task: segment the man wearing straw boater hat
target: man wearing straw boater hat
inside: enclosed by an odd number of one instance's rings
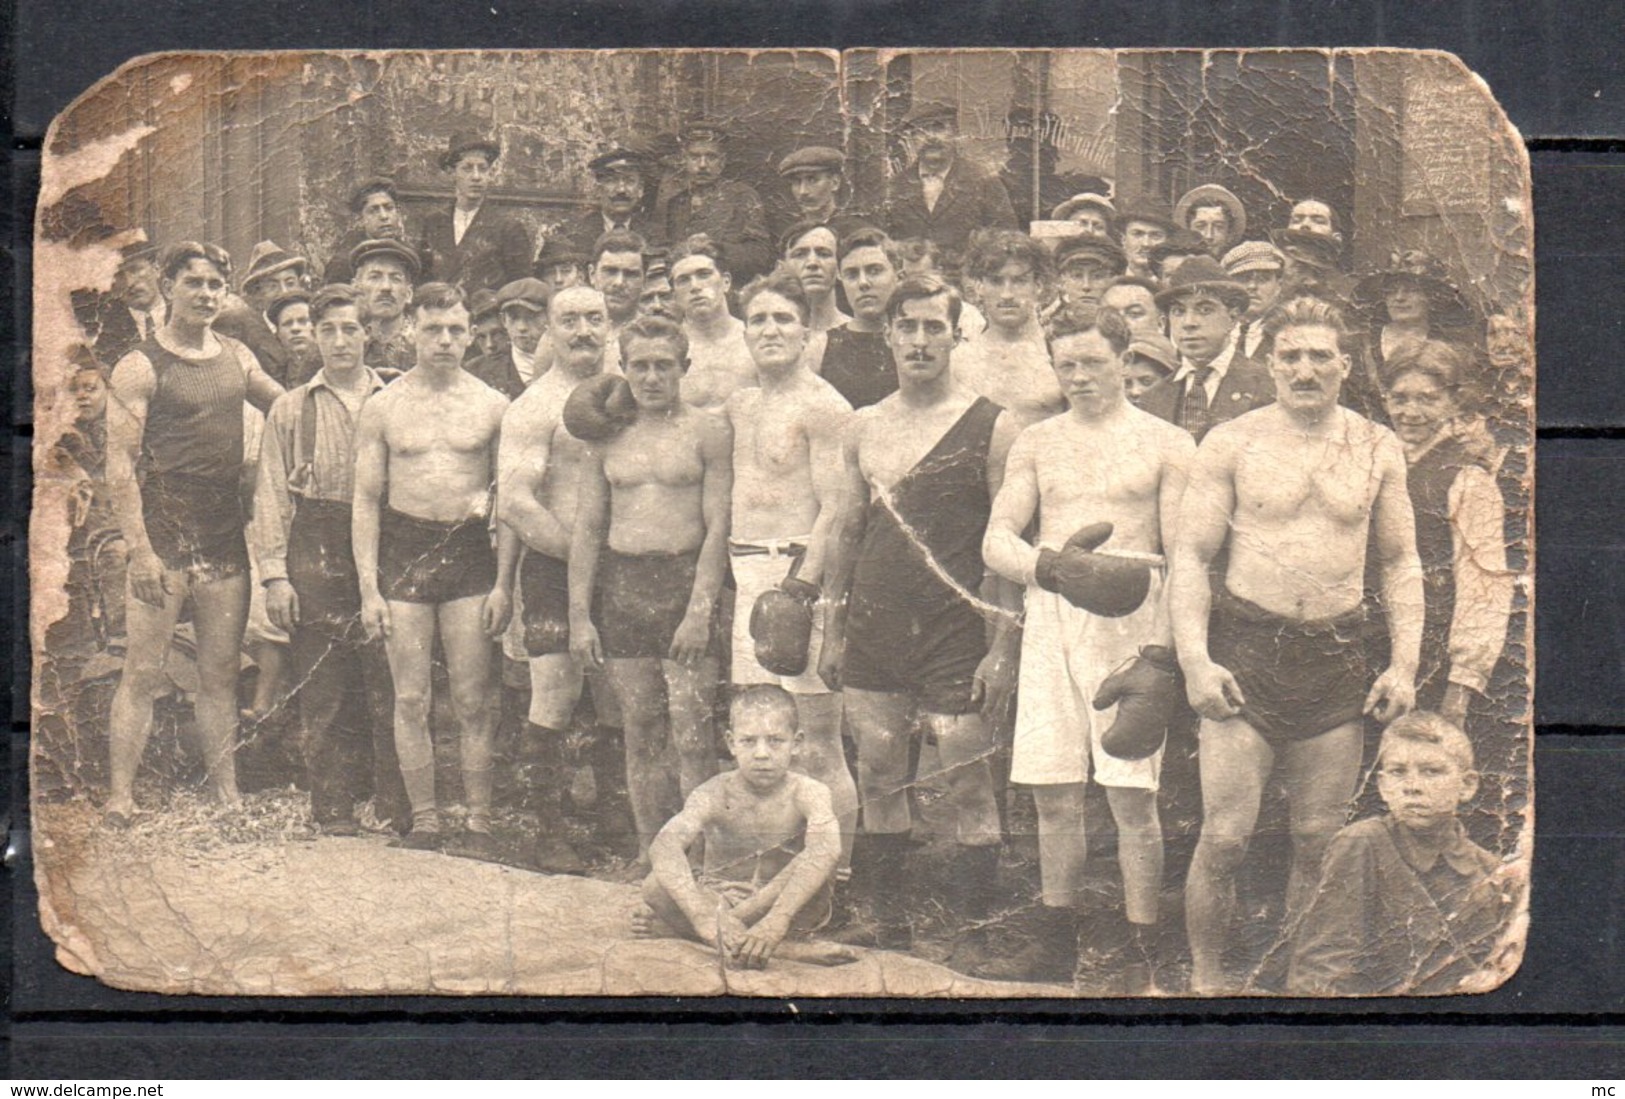
[[[425,220],[421,252],[432,256],[437,279],[460,287],[468,295],[479,289],[495,289],[529,274],[534,250],[530,233],[519,220],[490,207],[487,201],[500,153],[500,145],[490,137],[471,131],[455,132],[439,160],[440,169],[452,174],[455,194],[453,206],[436,211]]]

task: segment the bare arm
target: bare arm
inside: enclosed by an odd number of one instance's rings
[[[809,458],[812,485],[818,510],[810,535],[810,541],[798,575],[800,579],[821,585],[827,567],[830,536],[839,521],[844,478],[842,459],[842,440],[852,412],[843,399],[833,396],[826,407],[818,408],[808,420]]]
[[[706,535],[700,550],[687,610],[671,644],[670,658],[680,663],[692,664],[703,658],[709,647],[711,619],[727,568],[727,541],[731,519],[732,477],[732,429],[725,417],[697,412],[706,418],[701,424],[700,451],[703,464],[701,505]]]
[[[1196,452],[1194,441],[1182,429],[1171,435],[1164,449],[1158,494],[1159,532],[1162,551],[1166,560],[1171,561],[1179,539],[1178,526],[1180,509],[1190,475],[1190,467]],[[1170,612],[1171,584],[1164,584],[1156,609],[1151,635],[1144,643],[1172,647],[1174,643]]]
[[[131,352],[118,362],[112,373],[106,411],[107,444],[106,479],[115,514],[132,556],[152,553],[144,522],[140,487],[136,473],[150,400],[156,389],[156,376],[148,359],[139,352]]]
[[[1203,717],[1220,721],[1237,715],[1245,700],[1232,672],[1214,663],[1209,654],[1208,626],[1212,603],[1209,568],[1226,540],[1235,504],[1234,474],[1238,441],[1223,425],[1211,432],[1197,450],[1188,482],[1179,506],[1167,603],[1170,625],[1191,706]]]
[[[237,341],[235,347],[244,364],[246,395],[247,402],[263,413],[267,413],[277,398],[285,392],[285,388],[267,373],[251,350]]]
[[[556,423],[555,419],[534,415],[534,403],[521,399],[510,406],[504,421],[503,439],[498,458],[497,510],[501,525],[512,529],[524,545],[561,559],[568,557],[570,550],[570,525],[543,506],[540,500],[551,458],[552,438]]]
[[[803,848],[767,883],[752,897],[734,908],[735,915],[748,924],[770,919],[779,920],[786,931],[794,918],[833,876],[840,858],[840,833],[827,785],[803,777],[795,791],[796,806],[806,820]]]
[[[1002,483],[994,499],[982,550],[986,565],[1001,577],[1025,586],[1032,586],[1039,550],[1022,537],[1038,510],[1039,496],[1035,456],[1029,438],[1016,441],[1009,454]]]
[[[1424,598],[1421,568],[1416,546],[1414,510],[1406,486],[1406,464],[1401,447],[1396,437],[1386,432],[1377,440],[1382,477],[1374,507],[1375,543],[1380,557],[1384,604],[1387,610],[1391,644],[1390,662],[1369,693],[1366,710],[1386,722],[1399,717],[1413,706],[1424,614]]]
[[[586,666],[596,667],[602,664],[603,657],[597,632],[591,620],[592,594],[595,588],[600,556],[608,524],[610,501],[610,488],[604,470],[602,453],[594,446],[583,458],[579,474],[577,508],[570,546],[568,572],[569,610],[572,653]]]
[[[825,638],[818,672],[833,691],[838,689],[839,662],[842,654],[850,588],[863,537],[870,498],[870,488],[859,463],[860,442],[864,424],[863,416],[855,416],[849,421],[842,449],[842,484],[837,515],[831,527],[823,584]]]
[[[352,546],[363,605],[363,623],[370,637],[387,636],[388,612],[378,586],[378,562],[380,514],[387,477],[387,448],[384,434],[385,410],[390,401],[386,390],[369,399],[362,407],[357,426],[352,512]]]
[[[715,810],[711,785],[707,783],[694,790],[689,796],[682,810],[661,828],[650,845],[649,858],[654,877],[666,894],[687,917],[695,933],[714,946],[718,914],[713,908],[714,902],[696,884],[687,852],[704,831]]]

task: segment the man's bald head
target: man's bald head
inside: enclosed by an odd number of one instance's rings
[[[578,311],[582,309],[595,307],[601,309],[606,307],[603,293],[589,286],[574,286],[558,291],[550,297],[548,313],[550,323],[556,324],[561,314],[567,311]]]
[[[588,286],[567,287],[553,294],[549,303],[549,331],[555,353],[555,362],[577,376],[584,376],[594,373],[600,368],[609,335],[609,318],[605,297],[600,291]]]

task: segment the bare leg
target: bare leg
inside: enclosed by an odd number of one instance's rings
[[[697,932],[688,916],[670,897],[652,872],[643,881],[641,894],[644,905],[648,908],[650,915],[641,921],[636,910],[633,917],[634,933],[637,937],[654,938],[660,937],[679,938],[697,942],[706,941]],[[719,905],[725,903],[712,891],[697,883],[696,887],[708,899]],[[639,933],[640,922],[647,931]]]
[[[1118,832],[1118,861],[1124,884],[1126,913],[1130,923],[1143,926],[1157,924],[1164,863],[1163,835],[1155,790],[1124,787],[1106,787],[1108,801]]]
[[[910,831],[911,823],[907,792],[914,778],[908,769],[908,748],[912,734],[911,703],[906,695],[851,689],[843,691],[843,708],[858,748],[859,764],[858,785],[864,817],[864,831],[873,834],[900,834]]]
[[[260,639],[251,646],[251,655],[259,670],[254,697],[251,704],[251,714],[256,719],[264,717],[283,701],[289,650],[288,645]]]
[[[804,737],[800,758],[802,772],[822,782],[830,789],[832,802],[841,830],[842,851],[839,869],[844,870],[850,866],[852,844],[857,822],[858,796],[856,784],[847,765],[841,740],[841,697],[833,693],[795,695],[800,729]]]
[[[164,681],[164,669],[173,633],[185,596],[185,579],[183,573],[171,571],[168,576],[171,591],[162,607],[153,607],[125,593],[127,650],[122,674],[111,704],[109,735],[111,789],[105,811],[128,818],[134,812],[133,785],[152,727],[152,704]]]
[[[434,775],[434,751],[429,729],[429,711],[431,699],[431,652],[436,620],[435,606],[401,601],[389,601],[391,629],[385,643],[394,686],[394,736],[396,751],[412,812],[412,832],[437,833],[439,828]]]
[[[674,788],[667,733],[667,708],[660,660],[652,658],[614,658],[607,661],[605,674],[614,688],[623,718],[625,732],[627,783],[638,834],[640,855],[646,860],[649,844],[657,831],[674,812]]]
[[[215,802],[231,807],[241,803],[235,776],[235,745],[238,721],[237,684],[250,591],[247,572],[225,578],[198,583],[193,590],[199,688],[196,709],[197,725],[204,749],[209,786]]]
[[[1235,878],[1256,825],[1263,785],[1274,763],[1274,754],[1267,742],[1243,720],[1233,719],[1223,722],[1201,721],[1199,759],[1203,802],[1203,826],[1188,874],[1186,893],[1186,920],[1193,961],[1191,988],[1194,993],[1228,992],[1221,959],[1231,930],[1235,904]]]
[[[717,772],[717,750],[713,722],[713,700],[719,673],[717,660],[707,657],[691,667],[664,659],[660,664],[666,687],[667,725],[677,757],[680,794],[685,797]]]
[[[446,659],[451,698],[460,733],[459,742],[464,786],[469,808],[468,831],[489,833],[492,801],[492,757],[498,705],[498,686],[492,677],[497,644],[485,634],[481,621],[484,596],[474,596],[438,605],[437,612],[440,635]]]
[[[1085,783],[1066,783],[1030,786],[1037,810],[1042,898],[1045,905],[1060,908],[1080,908],[1084,895],[1084,873],[1087,854],[1087,837],[1085,821]]]
[[[1322,858],[1332,838],[1346,822],[1358,782],[1363,746],[1363,727],[1355,721],[1306,741],[1295,742],[1283,748],[1283,779],[1289,805],[1293,842],[1293,857],[1287,894],[1287,924],[1289,928],[1311,898],[1319,882]]]
[[[990,761],[994,752],[994,745],[989,729],[978,713],[958,715],[924,714],[923,719],[935,733],[950,799],[956,811],[958,843],[970,847],[997,846],[1001,840],[1001,825],[997,802],[994,796]]]
[[[568,653],[532,657],[528,662],[531,694],[528,720],[533,724],[556,730],[568,730],[581,695],[584,678],[578,665]]]

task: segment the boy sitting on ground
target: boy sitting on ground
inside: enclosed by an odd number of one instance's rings
[[[1462,730],[1437,714],[1417,711],[1396,720],[1383,732],[1378,756],[1378,786],[1389,814],[1356,822],[1335,835],[1326,853],[1319,888],[1295,931],[1288,987],[1292,993],[1318,995],[1374,995],[1449,993],[1479,984],[1516,900],[1512,877],[1496,856],[1470,840],[1456,814],[1474,796],[1478,782],[1470,741]]]
[[[642,938],[677,937],[702,941],[747,968],[760,968],[773,956],[831,966],[856,960],[854,952],[834,945],[801,941],[829,919],[834,873],[840,854],[840,832],[827,785],[789,768],[802,743],[793,696],[777,685],[755,685],[744,690],[732,701],[728,744],[738,768],[707,780],[690,794],[682,811],[662,827],[650,847],[652,870],[643,887],[644,902],[633,915],[633,934]],[[689,863],[688,848],[703,835],[703,867],[696,873]]]

